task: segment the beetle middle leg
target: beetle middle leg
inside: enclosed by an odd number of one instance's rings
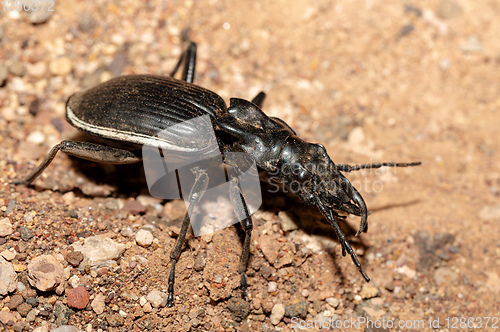
[[[55,157],[58,151],[62,151],[68,154],[79,158],[101,163],[116,164],[126,164],[138,162],[142,160],[140,153],[136,153],[131,151],[93,143],[87,142],[72,141],[64,140],[52,148],[40,165],[36,168],[26,177],[20,180],[13,181],[13,184],[29,184],[45,170]]]
[[[242,298],[246,300],[247,296],[246,292],[248,285],[246,275],[246,270],[250,252],[250,247],[251,235],[253,228],[253,223],[244,197],[240,189],[238,178],[234,177],[230,182],[230,198],[236,215],[241,224],[245,234],[244,242],[238,270],[240,274],[240,287]]]
[[[168,280],[168,290],[167,307],[173,307],[174,295],[175,271],[175,265],[179,258],[190,223],[190,215],[192,214],[194,207],[202,198],[208,186],[209,178],[206,172],[202,168],[197,170],[195,170],[196,176],[193,186],[189,194],[187,211],[182,223],[178,238],[170,255],[171,263],[171,267]]]

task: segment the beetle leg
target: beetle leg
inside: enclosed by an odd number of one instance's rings
[[[182,80],[183,80],[189,83],[193,83],[194,79],[195,72],[196,58],[196,51],[197,47],[194,42],[189,42],[187,49],[182,53],[179,59],[170,76],[173,77],[177,72],[183,62],[185,62],[183,69]]]
[[[142,161],[142,156],[131,151],[93,143],[64,140],[52,148],[41,164],[27,176],[23,179],[12,182],[15,184],[29,184],[45,170],[55,157],[58,151],[62,151],[70,155],[80,158],[101,163],[120,164],[127,164]]]
[[[372,169],[379,168],[387,166],[388,167],[408,167],[421,165],[421,162],[401,163],[383,162],[385,163],[373,163],[369,164],[353,165],[353,166],[345,164],[336,164],[337,169],[341,171],[347,172],[356,171],[363,169]]]
[[[242,195],[237,177],[234,177],[230,182],[230,196],[232,204],[238,220],[241,220],[241,225],[245,233],[244,243],[239,266],[238,271],[241,277],[240,282],[240,287],[242,294],[242,298],[246,300],[247,297],[246,290],[248,286],[247,282],[246,271],[250,250],[251,233],[253,229],[253,225],[248,208],[243,195]]]
[[[354,251],[346,239],[336,220],[334,214],[333,216],[333,211],[330,210],[327,216],[330,215],[330,217],[327,217],[333,227],[336,234],[342,247],[342,253],[344,257],[346,254],[346,252],[351,256],[352,260],[359,271],[368,283],[370,279],[363,269]]]
[[[317,195],[315,195],[316,205],[322,214],[325,216],[332,226],[338,238],[342,248],[342,255],[345,256],[347,252],[351,257],[352,260],[365,280],[369,283],[370,279],[363,269],[354,251],[348,242],[338,224],[335,218],[334,212],[331,209],[327,210],[320,200]]]
[[[172,308],[174,297],[175,269],[176,262],[177,262],[181,252],[190,223],[190,216],[195,206],[202,198],[208,186],[209,180],[207,173],[203,170],[197,170],[195,181],[189,195],[187,211],[182,223],[178,238],[170,255],[171,261],[171,267],[168,280],[168,291],[167,306]]]
[[[258,106],[260,108],[262,108],[263,103],[265,99],[266,95],[262,90],[258,95],[253,98],[251,102]]]

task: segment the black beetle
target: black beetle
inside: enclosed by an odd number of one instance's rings
[[[387,166],[415,166],[421,163],[381,163],[352,166],[341,164],[335,165],[322,145],[309,143],[299,138],[293,129],[280,119],[266,116],[260,109],[266,95],[262,91],[251,102],[241,99],[231,98],[229,109],[222,98],[215,93],[193,84],[195,71],[196,46],[192,41],[181,56],[170,77],[147,75],[135,75],[118,77],[73,95],[67,101],[66,116],[69,123],[84,133],[96,138],[103,144],[86,142],[64,141],[53,147],[43,162],[27,177],[13,183],[20,184],[30,184],[51,162],[59,150],[80,158],[103,163],[124,164],[142,161],[141,147],[149,144],[158,145],[158,133],[169,127],[200,116],[209,115],[221,153],[235,151],[247,153],[261,169],[278,175],[278,181],[286,186],[293,182],[300,185],[296,193],[306,205],[315,205],[332,225],[339,239],[344,257],[348,253],[367,282],[368,278],[337,222],[346,218],[336,212],[341,211],[361,217],[360,226],[356,236],[367,229],[367,208],[363,198],[342,173],[363,169]],[[182,224],[180,233],[171,255],[171,270],[169,275],[168,306],[173,306],[175,268],[189,225],[189,212],[206,190],[209,179],[205,169],[195,168],[196,179],[189,196],[189,207]],[[241,275],[241,292],[245,299],[247,284],[245,271],[248,259],[251,234],[253,226],[242,192],[238,186],[232,186],[230,194],[234,206],[241,205],[240,220],[245,233],[243,248],[238,271]],[[173,78],[184,61],[182,80]]]

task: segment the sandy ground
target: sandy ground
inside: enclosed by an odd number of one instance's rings
[[[65,255],[73,242],[100,233],[129,245],[122,259],[104,276],[74,269],[93,298],[98,292],[108,296],[106,311],[98,316],[89,305],[85,310],[71,310],[68,323],[84,330],[133,331],[288,331],[311,324],[328,319],[344,324],[328,330],[403,331],[430,330],[493,330],[500,327],[500,239],[500,170],[498,156],[500,117],[500,4],[495,1],[446,0],[420,1],[321,0],[317,1],[103,1],[58,2],[47,22],[33,25],[28,13],[0,11],[0,78],[6,82],[0,89],[0,218],[8,218],[18,232],[26,226],[36,234],[26,241],[14,233],[2,239],[0,251],[15,248],[17,255],[10,263],[25,265],[34,257],[55,252]],[[175,308],[143,309],[138,300],[123,293],[145,296],[151,289],[166,290],[168,255],[175,241],[176,219],[182,215],[182,207],[175,201],[159,207],[135,181],[140,168],[101,166],[59,155],[33,187],[15,186],[7,182],[28,173],[58,141],[75,137],[76,132],[64,119],[64,103],[71,94],[117,75],[139,73],[168,75],[181,51],[180,34],[187,29],[198,46],[197,84],[219,93],[228,103],[230,97],[251,98],[262,89],[268,94],[263,110],[288,122],[303,139],[324,144],[334,162],[351,164],[384,161],[423,161],[420,167],[348,174],[364,197],[371,212],[369,232],[351,242],[372,280],[368,288],[349,258],[342,258],[340,247],[328,227],[322,226],[321,216],[285,195],[269,197],[254,217],[255,228],[248,271],[250,302],[239,301],[237,266],[242,244],[237,228],[232,227],[209,237],[189,239],[177,268]],[[127,226],[134,232],[147,225],[154,233],[156,244],[143,249],[120,231]],[[37,316],[25,329],[57,326],[53,312]],[[67,303],[66,294],[38,293],[39,302]],[[291,216],[299,225],[298,230],[282,231],[284,215]],[[277,323],[270,320],[282,304],[291,311]],[[0,297],[0,308],[9,312],[7,305],[14,293]],[[206,264],[201,271],[194,270],[199,255],[206,255]],[[127,314],[118,324],[111,320],[121,309]],[[148,259],[144,265],[128,264],[138,256]],[[355,229],[359,219],[350,216],[348,223]],[[27,279],[18,271],[19,281]],[[304,319],[292,318],[300,312]],[[321,250],[310,249],[319,243]]]

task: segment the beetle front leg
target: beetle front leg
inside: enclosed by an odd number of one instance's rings
[[[190,223],[190,215],[192,214],[194,207],[202,198],[208,186],[209,178],[206,172],[200,169],[201,170],[196,170],[196,178],[188,198],[187,212],[182,223],[180,232],[170,256],[171,260],[171,267],[168,280],[168,290],[167,307],[173,307],[174,295],[175,271],[175,267],[180,255]]]
[[[138,162],[142,160],[142,158],[139,153],[135,153],[131,151],[115,148],[109,146],[86,142],[70,141],[64,140],[52,148],[42,163],[26,177],[24,179],[13,181],[12,184],[29,184],[45,170],[55,157],[58,151],[62,151],[68,154],[79,158],[101,163],[118,164],[126,164]]]
[[[242,297],[245,301],[247,299],[247,295],[246,291],[248,286],[246,274],[246,270],[250,252],[250,248],[251,234],[253,229],[253,225],[251,217],[249,213],[248,207],[242,194],[239,185],[238,179],[235,177],[230,182],[230,196],[232,204],[238,220],[241,220],[241,225],[245,233],[245,236],[238,271],[241,277],[240,282],[240,286]]]

